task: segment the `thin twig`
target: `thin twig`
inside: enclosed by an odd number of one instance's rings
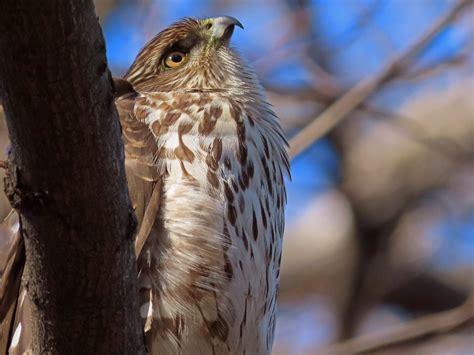
[[[0,169],[7,169],[8,163],[8,162],[4,160],[0,160]]]
[[[332,129],[351,112],[355,109],[379,88],[389,80],[405,69],[407,63],[411,60],[432,41],[435,36],[447,25],[454,20],[462,13],[465,8],[472,4],[472,0],[462,0],[455,5],[448,13],[438,20],[412,45],[408,49],[392,60],[377,74],[371,78],[364,80],[360,82],[329,107],[291,140],[289,153],[291,158],[293,158],[307,148],[311,143],[320,138]]]
[[[373,119],[390,125],[400,133],[417,143],[420,144],[446,158],[456,161],[464,158],[465,154],[473,154],[468,148],[452,139],[432,138],[427,135],[423,125],[413,117],[405,114],[390,111],[368,102],[364,102],[357,107],[354,111],[369,115],[369,119]],[[272,92],[278,95],[282,95],[286,97],[294,97],[295,100],[309,100],[311,99],[320,103],[326,107],[336,100],[339,94],[333,94],[322,92],[317,88],[306,90],[299,92],[278,88],[274,88],[267,86],[267,92]],[[309,118],[291,125],[290,128],[300,128],[306,126]],[[338,86],[332,78],[328,76],[327,84],[337,92]]]
[[[441,61],[437,63],[433,63],[405,74],[402,79],[410,81],[424,80],[431,76],[433,76],[440,72],[450,68],[459,67],[467,63],[470,53],[466,52],[467,53],[461,53],[448,59]]]
[[[321,349],[317,354],[350,354],[371,353],[385,349],[390,348],[439,334],[448,333],[474,321],[474,296],[471,296],[464,304],[454,309],[427,316],[395,326],[377,334],[362,336]]]

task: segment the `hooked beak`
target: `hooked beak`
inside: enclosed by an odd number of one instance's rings
[[[236,19],[232,17],[228,16],[222,16],[220,17],[212,18],[205,20],[205,27],[210,35],[210,39],[212,42],[225,43],[229,41],[233,33],[234,27],[237,26],[243,29],[243,25]]]

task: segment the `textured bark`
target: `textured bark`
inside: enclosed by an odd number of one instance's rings
[[[29,291],[33,320],[33,352],[39,354],[139,354],[144,352],[138,309],[135,260],[133,250],[133,234],[135,223],[126,185],[123,148],[120,137],[120,127],[113,99],[113,86],[106,62],[104,41],[95,14],[92,0],[53,0],[47,1],[3,0],[0,8],[0,89],[12,146],[6,188],[11,203],[20,213],[26,252],[26,263],[23,281]]]

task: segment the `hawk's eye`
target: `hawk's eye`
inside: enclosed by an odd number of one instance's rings
[[[165,57],[164,62],[165,66],[169,68],[175,68],[181,65],[186,61],[186,57],[187,57],[186,53],[179,51],[174,51],[170,53]]]

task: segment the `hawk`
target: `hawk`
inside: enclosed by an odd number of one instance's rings
[[[131,199],[139,223],[136,238],[136,252],[139,274],[140,302],[147,349],[152,354],[271,354],[274,334],[286,196],[284,179],[289,173],[289,162],[286,150],[287,144],[277,117],[268,103],[255,75],[229,44],[235,26],[243,27],[239,21],[231,17],[219,17],[202,20],[187,18],[172,25],[160,33],[143,48],[123,79],[116,80],[116,103],[122,127],[127,177]],[[11,346],[12,353],[23,352],[22,322],[18,314]],[[19,301],[19,315],[27,306],[23,293]]]

